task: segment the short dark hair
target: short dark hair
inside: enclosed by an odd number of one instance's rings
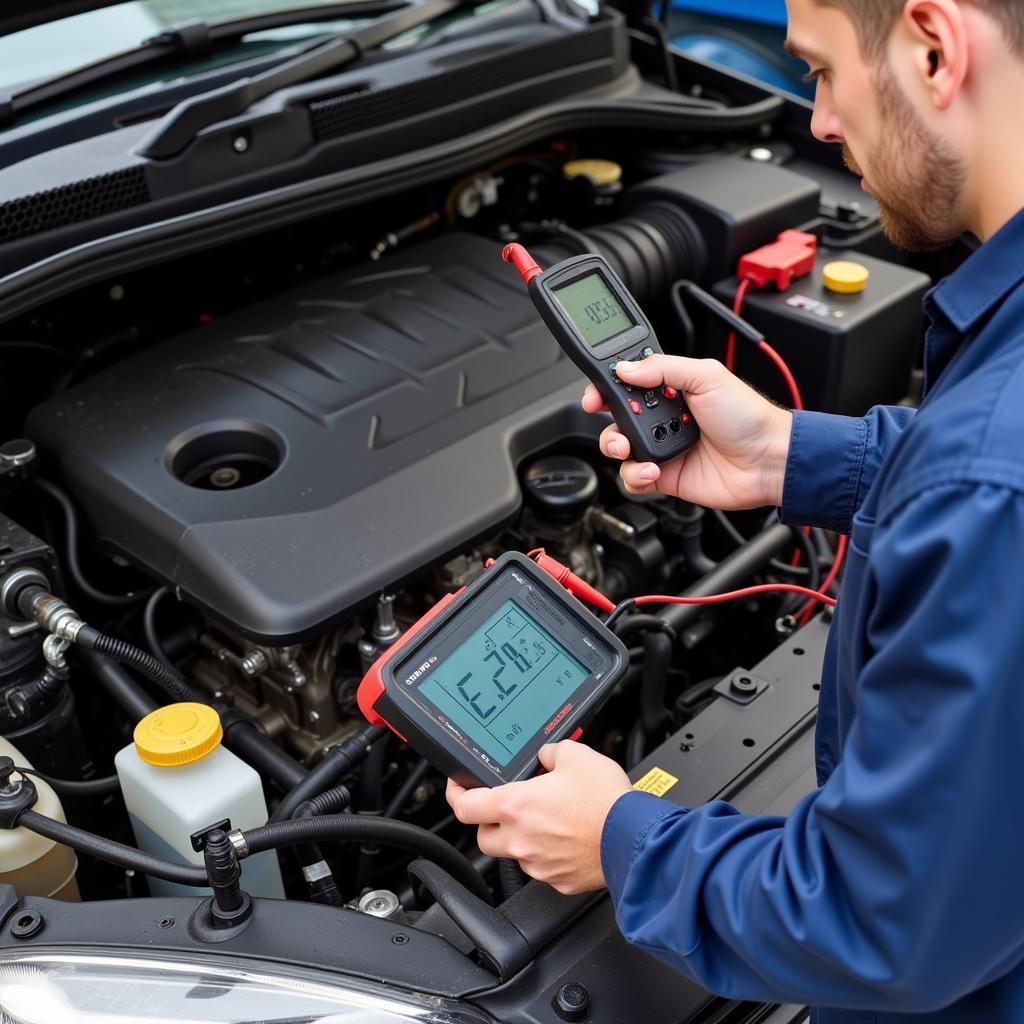
[[[822,4],[840,9],[849,17],[857,29],[865,54],[873,58],[880,56],[894,24],[904,8],[906,0],[818,0]],[[1002,26],[1015,50],[1024,56],[1024,4],[1019,0],[968,0],[991,14]]]

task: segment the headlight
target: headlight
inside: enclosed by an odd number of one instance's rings
[[[0,1024],[265,1024],[482,1024],[483,1019],[475,1011],[438,998],[410,996],[349,978],[337,980],[325,973],[275,965],[271,971],[250,962],[222,957],[137,957],[126,955],[92,955],[55,951],[0,955]]]

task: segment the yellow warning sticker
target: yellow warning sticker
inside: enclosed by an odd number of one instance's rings
[[[633,789],[660,797],[665,795],[670,789],[678,783],[679,779],[666,771],[655,766],[633,785]]]

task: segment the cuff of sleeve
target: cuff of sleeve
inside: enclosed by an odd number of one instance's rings
[[[686,810],[659,798],[646,793],[634,791],[623,795],[614,804],[605,821],[601,839],[601,860],[603,873],[613,902],[617,905],[626,883],[629,872],[635,860],[642,851],[645,841],[652,828],[666,818]]]
[[[787,525],[817,526],[843,533],[850,532],[858,494],[867,441],[867,425],[864,419],[813,412],[795,412],[784,485],[783,502],[780,517]]]

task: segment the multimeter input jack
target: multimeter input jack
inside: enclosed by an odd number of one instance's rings
[[[661,443],[665,442],[669,434],[669,431],[665,424],[659,424],[653,428],[652,433],[654,439],[657,443]]]
[[[682,430],[682,424],[678,418],[674,418],[668,422],[668,429],[671,434],[678,435]]]

